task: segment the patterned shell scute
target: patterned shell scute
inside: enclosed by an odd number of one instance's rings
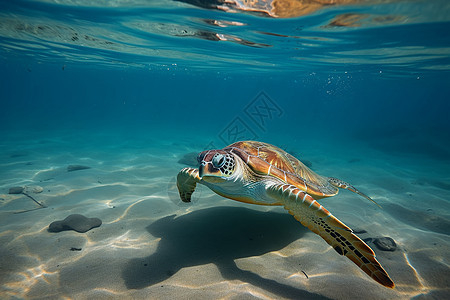
[[[247,141],[241,141],[228,146],[223,150],[230,150],[241,157],[255,173],[263,175],[268,175],[276,177],[305,191],[313,195],[320,197],[325,197],[337,194],[337,189],[329,183],[327,179],[317,174],[311,170],[296,158],[278,147],[263,142]]]

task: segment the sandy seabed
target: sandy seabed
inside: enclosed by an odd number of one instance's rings
[[[320,200],[321,204],[351,228],[365,231],[359,238],[392,237],[397,243],[396,252],[382,251],[369,242],[380,262],[396,284],[395,289],[385,288],[374,281],[349,260],[339,255],[324,241],[299,223],[282,208],[250,205],[225,199],[200,186],[194,194],[193,203],[185,204],[179,200],[175,184],[176,173],[185,166],[177,161],[186,153],[200,151],[210,140],[166,139],[146,139],[130,141],[103,135],[99,137],[66,133],[43,138],[18,132],[6,134],[0,146],[0,299],[112,299],[446,299],[450,298],[450,204],[449,162],[424,156],[389,154],[360,144],[333,147],[333,154],[328,146],[319,142],[301,146],[289,145],[295,152],[313,163],[313,169],[321,175],[334,176],[350,182],[382,205],[382,209],[348,191],[342,191],[335,197]],[[104,224],[85,233],[66,231],[55,233],[47,231],[49,224],[72,214],[80,214],[101,219]],[[48,207],[25,212],[39,206],[24,194],[8,194],[9,188],[16,186],[41,186],[42,193],[29,194]],[[67,165],[85,165],[91,169],[68,172]]]

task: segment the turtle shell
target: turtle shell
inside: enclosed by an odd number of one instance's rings
[[[272,176],[282,181],[295,186],[311,195],[312,197],[317,199],[337,195],[338,189],[330,184],[326,178],[315,173],[296,158],[283,150],[275,146],[266,143],[253,141],[241,141],[230,145],[223,149],[233,152],[241,158],[256,174]]]

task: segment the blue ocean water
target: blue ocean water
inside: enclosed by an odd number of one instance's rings
[[[344,177],[362,187],[386,208],[381,212],[366,203],[354,209],[350,200],[327,199],[326,207],[342,213],[346,222],[362,228],[372,221],[387,230],[370,234],[393,236],[399,246],[394,258],[375,251],[398,286],[390,295],[381,287],[365,299],[386,297],[427,299],[448,297],[450,276],[448,230],[450,211],[450,3],[445,0],[419,1],[170,1],[13,0],[0,2],[0,127],[1,203],[2,252],[11,259],[0,268],[1,295],[12,298],[75,297],[184,298],[258,297],[277,298],[319,297],[343,299],[352,294],[334,278],[322,280],[331,287],[320,292],[319,283],[289,282],[288,270],[272,277],[263,271],[257,276],[222,269],[218,259],[177,260],[178,266],[157,266],[159,276],[142,271],[138,259],[150,255],[135,241],[143,239],[150,250],[165,232],[177,237],[176,229],[167,216],[197,214],[198,222],[214,222],[202,209],[212,209],[211,213],[221,215],[216,206],[246,207],[238,211],[223,211],[222,216],[243,215],[236,223],[245,227],[245,217],[258,223],[261,216],[245,210],[263,208],[225,202],[205,189],[198,192],[193,207],[180,204],[172,190],[177,172],[186,164],[179,161],[185,154],[223,147],[239,140],[259,140],[279,146],[298,157],[312,162],[314,170],[323,175]],[[101,216],[107,233],[89,237],[80,244],[94,253],[98,247],[109,245],[130,252],[112,253],[109,258],[129,256],[132,262],[116,261],[123,269],[119,271],[102,267],[94,271],[96,278],[118,273],[111,281],[116,288],[95,279],[89,284],[78,279],[81,266],[89,266],[98,258],[82,252],[79,266],[68,257],[54,253],[56,236],[46,244],[46,228],[51,221],[64,218],[71,213],[82,213]],[[226,258],[262,257],[298,241],[308,241],[305,230],[298,236],[293,233],[273,245],[261,242],[258,249],[250,247],[241,252],[217,239],[212,240],[227,248]],[[43,185],[45,192],[37,196],[48,208],[21,214],[13,213],[29,208],[31,201],[25,197],[14,198],[7,192],[11,186]],[[189,282],[190,267],[204,265],[214,261],[221,272],[205,267],[200,269],[212,282]],[[361,273],[347,282],[357,294],[370,279]],[[85,176],[63,173],[66,167],[73,164],[90,166]],[[120,243],[115,238],[123,233],[120,228],[136,229]],[[337,273],[356,272],[354,264],[334,269]],[[259,269],[244,262],[241,269],[256,275]],[[300,256],[290,249],[285,255],[291,264]],[[24,240],[33,235],[44,242],[37,246]],[[36,262],[17,259],[29,255],[36,248]],[[52,255],[59,257],[67,269],[61,270]],[[227,237],[241,233],[231,225]],[[172,247],[164,246],[172,255],[183,255]],[[165,292],[156,292],[156,288],[164,285],[172,287]],[[280,267],[274,259],[264,270]],[[273,213],[269,222],[280,223],[279,216]],[[250,287],[235,285],[233,276]],[[316,242],[326,249],[327,245],[318,237]],[[431,268],[444,275],[437,279]],[[210,231],[199,235],[208,240]],[[264,226],[270,237],[277,235]],[[171,261],[169,254],[163,254],[164,260]],[[240,239],[231,239],[230,243],[241,243]],[[188,254],[198,251],[190,246]],[[30,283],[19,280],[24,275]],[[227,222],[217,217],[224,227]],[[409,258],[407,252],[418,254]],[[257,229],[252,234],[264,234]]]

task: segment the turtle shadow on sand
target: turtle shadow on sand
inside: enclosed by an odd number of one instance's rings
[[[183,268],[211,263],[215,264],[225,280],[240,280],[251,284],[283,297],[291,298],[328,299],[323,296],[292,287],[270,279],[266,279],[253,272],[239,269],[235,263],[234,259],[261,255],[272,251],[279,250],[303,236],[307,229],[288,214],[271,212],[262,212],[245,208],[227,207],[219,207],[199,210],[179,217],[169,216],[158,220],[147,227],[148,232],[154,236],[161,238],[155,253],[145,258],[136,258],[129,260],[121,274],[128,289],[141,289],[164,281]],[[194,276],[208,276],[197,273]]]

